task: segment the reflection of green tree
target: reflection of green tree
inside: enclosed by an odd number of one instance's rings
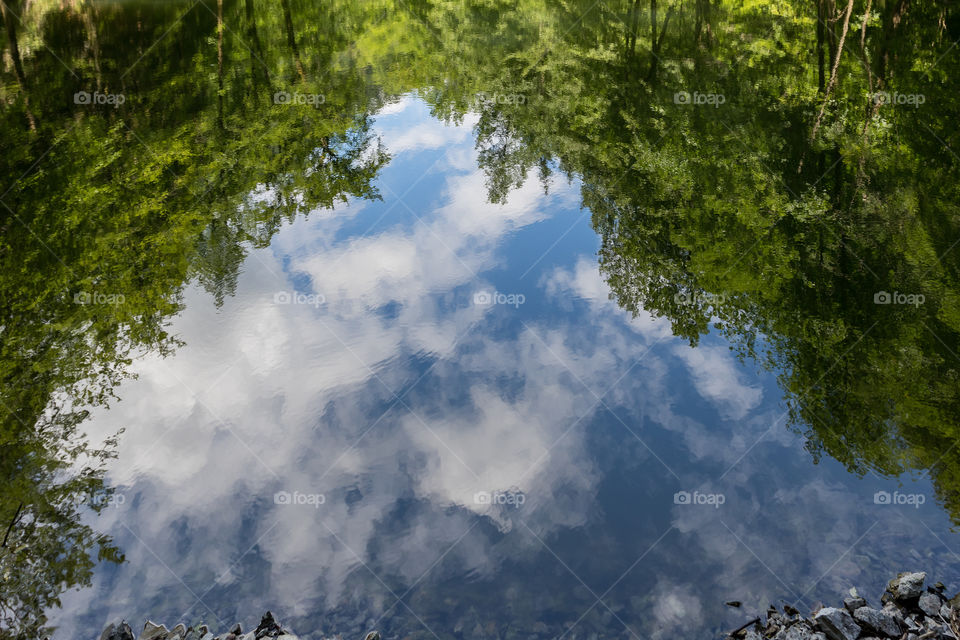
[[[690,2],[582,1],[307,3],[227,0],[201,4],[5,3],[0,125],[3,130],[0,267],[0,391],[4,481],[18,488],[0,503],[0,520],[18,522],[10,537],[22,536],[32,521],[48,535],[35,558],[3,556],[22,581],[19,593],[45,593],[30,605],[39,612],[64,589],[89,579],[86,551],[101,540],[62,505],[66,495],[102,491],[97,475],[80,473],[73,488],[55,488],[71,457],[107,455],[85,450],[78,429],[89,406],[105,403],[137,353],[175,349],[164,323],[179,310],[183,285],[195,278],[220,305],[233,291],[247,250],[266,246],[283,223],[350,198],[377,198],[372,182],[388,158],[371,134],[369,114],[404,92],[418,89],[439,117],[455,120],[476,109],[479,155],[493,201],[501,201],[531,173],[578,175],[601,242],[600,266],[622,307],[663,315],[693,344],[713,323],[781,375],[795,428],[806,429],[812,452],[832,455],[856,472],[927,469],[952,515],[960,517],[960,456],[957,450],[958,252],[950,252],[958,231],[956,163],[937,137],[956,148],[956,108],[949,79],[960,70],[948,47],[957,38],[955,9],[945,3],[873,2],[862,40],[860,22],[868,5],[856,7],[834,83],[829,82],[846,10],[827,0],[750,5],[718,0]],[[866,94],[874,90],[922,93],[935,109],[874,108]],[[925,293],[923,308],[876,307],[871,296],[879,289]],[[675,104],[674,94],[685,91],[722,94],[727,102],[717,109]],[[71,96],[78,91],[124,94],[123,105],[76,105]],[[277,91],[324,96],[318,106],[273,104]],[[122,305],[82,305],[73,301],[78,292],[123,295]],[[59,544],[70,563],[26,574],[20,569],[50,558]],[[477,93],[525,96],[522,105],[476,101]],[[63,413],[51,418],[55,400],[65,398]]]
[[[60,604],[60,593],[67,588],[89,585],[95,561],[90,553],[96,548],[96,560],[123,561],[123,555],[108,536],[96,532],[83,521],[83,511],[88,508],[98,512],[106,506],[112,493],[103,483],[103,462],[111,456],[113,439],[100,450],[91,450],[76,430],[86,413],[52,408],[35,428],[23,428],[13,440],[5,433],[0,445],[0,473],[3,479],[3,491],[0,495],[0,518],[4,524],[0,551],[0,638],[39,638],[48,632],[46,611]]]
[[[458,42],[478,45],[449,55],[451,84],[428,95],[441,115],[463,115],[476,91],[524,94],[525,104],[479,104],[478,145],[492,200],[501,201],[534,170],[544,174],[553,165],[583,181],[582,197],[602,238],[600,266],[621,306],[670,318],[675,332],[694,343],[713,325],[733,338],[744,355],[753,355],[778,372],[788,400],[790,424],[806,433],[812,453],[832,455],[854,472],[930,471],[939,495],[955,519],[960,519],[958,356],[959,350],[958,253],[950,251],[960,232],[956,160],[937,138],[956,148],[956,105],[949,80],[960,70],[955,57],[945,55],[958,37],[956,10],[946,3],[874,3],[861,41],[863,5],[843,39],[845,5],[786,2],[748,8],[725,2],[667,4],[656,15],[634,2],[608,2],[579,21],[580,12],[546,2],[525,4],[528,17],[510,24],[514,39],[498,37],[506,21],[494,10],[467,17],[462,9],[437,4],[430,22],[457,28]],[[933,110],[876,105],[869,97],[874,90],[923,95]],[[920,308],[874,305],[873,294],[880,290],[924,293],[927,302]],[[675,104],[675,93],[721,93],[727,101],[719,108]],[[840,39],[845,43],[835,82],[829,80]]]
[[[179,311],[183,285],[195,278],[220,305],[236,286],[238,270],[248,250],[265,246],[286,221],[352,198],[378,198],[372,182],[388,158],[370,132],[370,113],[387,99],[360,68],[334,53],[348,39],[349,25],[337,25],[336,36],[309,47],[302,44],[329,15],[304,15],[298,6],[265,7],[249,0],[208,8],[171,5],[5,4],[5,53],[18,63],[2,72],[0,126],[3,130],[0,268],[0,389],[3,496],[0,500],[0,521],[11,526],[7,544],[0,552],[2,637],[37,637],[45,623],[44,611],[57,604],[63,590],[87,584],[96,559],[122,559],[109,540],[82,522],[83,503],[99,511],[109,490],[103,483],[103,464],[112,448],[91,449],[80,429],[90,407],[106,403],[134,357],[145,351],[169,353],[178,343],[166,330],[167,319]],[[320,106],[274,105],[273,94],[279,90],[325,95]],[[124,94],[123,105],[79,105],[71,99],[76,91]],[[77,304],[77,294],[107,295],[118,304]]]

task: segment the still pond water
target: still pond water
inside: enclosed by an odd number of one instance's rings
[[[45,593],[19,611],[25,633],[46,614],[55,640],[89,638],[114,619],[254,626],[267,608],[303,638],[358,637],[375,627],[390,638],[714,638],[779,602],[807,611],[856,587],[872,601],[897,570],[925,570],[955,591],[960,585],[958,406],[960,234],[956,115],[947,73],[960,67],[952,39],[914,29],[895,44],[884,71],[916,102],[862,109],[865,75],[858,61],[846,59],[820,125],[815,29],[798,3],[752,11],[726,2],[678,8],[650,52],[650,16],[629,3],[485,7],[482,3],[256,4],[150,4],[28,3],[4,52],[4,377],[6,491],[0,512],[16,543],[47,527],[35,545],[4,553],[6,603]],[[910,66],[897,47],[920,49],[926,67]],[[868,42],[885,38],[883,17],[866,31]]]

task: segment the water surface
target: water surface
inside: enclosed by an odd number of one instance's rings
[[[9,478],[0,511],[16,542],[2,552],[5,604],[33,600],[0,629],[27,638],[48,615],[54,640],[91,637],[113,619],[253,626],[267,608],[302,637],[356,636],[376,627],[387,637],[454,638],[718,637],[777,602],[807,610],[856,586],[872,600],[896,570],[922,570],[958,589],[957,488],[957,172],[950,73],[959,63],[951,39],[927,33],[921,8],[906,23],[924,68],[908,65],[897,39],[880,76],[923,103],[864,101],[862,69],[846,60],[834,103],[816,125],[821,100],[806,8],[677,8],[656,53],[644,48],[651,17],[631,4],[531,4],[507,9],[468,4],[264,6],[245,3],[27,6],[17,27],[22,70],[6,68],[4,234],[4,470]],[[867,31],[873,42],[888,33],[884,13]]]

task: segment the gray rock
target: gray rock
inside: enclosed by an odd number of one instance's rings
[[[845,610],[832,607],[826,607],[817,612],[814,617],[818,629],[824,633],[829,640],[855,640],[860,635],[861,630],[850,614]]]
[[[944,603],[939,610],[939,615],[945,620],[950,620],[952,610],[949,604]]]
[[[280,624],[269,610],[264,615],[255,631],[255,635],[258,640],[267,637],[275,638],[285,632]]]
[[[158,625],[149,620],[145,623],[144,628],[139,637],[138,640],[164,640],[169,633],[168,629],[163,625]]]
[[[379,632],[377,631],[371,631],[366,635],[365,640],[381,640],[381,636]]]
[[[845,598],[843,602],[846,609],[852,614],[857,609],[864,606],[867,606],[867,603],[865,599],[859,596],[850,596],[852,597]]]
[[[919,617],[915,614],[911,614],[905,618],[905,622],[908,629],[910,631],[922,632],[924,628],[920,621]]]
[[[897,600],[910,600],[918,597],[923,590],[923,584],[926,577],[925,572],[905,573],[898,574],[897,578],[890,581],[888,585],[889,590]]]
[[[111,624],[106,627],[100,636],[100,640],[134,640],[135,637],[130,626],[124,621],[117,625]]]
[[[744,637],[743,635],[743,640],[764,640],[762,635],[753,628],[750,628],[746,630]]]
[[[185,638],[187,630],[184,624],[180,623],[175,626],[166,637],[166,640],[182,640]]]
[[[928,592],[925,592],[920,595],[918,605],[921,610],[929,616],[933,616],[938,614],[942,603],[940,598],[936,595]]]
[[[857,609],[854,613],[854,618],[871,632],[890,637],[899,637],[901,633],[901,628],[900,623],[892,613],[886,610],[878,610],[865,606]]]
[[[786,629],[780,631],[774,638],[774,640],[826,640],[826,636],[822,633],[814,630],[805,620],[793,625]]]

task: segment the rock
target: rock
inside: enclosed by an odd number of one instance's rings
[[[175,626],[171,632],[167,635],[166,640],[182,640],[185,638],[187,630],[184,624],[180,623]]]
[[[933,593],[925,592],[920,595],[918,605],[921,610],[929,616],[933,616],[938,614],[942,603],[940,598]]]
[[[742,603],[743,602],[734,600],[732,601],[727,601],[726,600],[725,605],[732,607],[737,608],[741,607]]]
[[[117,625],[111,624],[106,627],[100,636],[100,640],[134,640],[135,637],[130,626],[124,621],[123,621]]]
[[[865,599],[859,596],[853,596],[844,599],[843,602],[846,609],[852,614],[853,614],[855,610],[868,605]]]
[[[377,631],[371,631],[365,636],[365,640],[381,640],[381,634]]]
[[[779,632],[774,638],[774,640],[826,640],[826,636],[822,633],[814,630],[807,621],[802,621]]]
[[[950,620],[952,610],[949,604],[943,604],[939,610],[939,615],[945,620]]]
[[[144,628],[139,637],[138,640],[165,640],[169,632],[164,625],[158,625],[149,620],[145,623]]]
[[[924,627],[920,622],[919,618],[916,614],[912,614],[906,617],[905,622],[908,630],[918,632],[922,632]]]
[[[917,598],[923,590],[923,584],[927,574],[920,572],[911,573],[905,572],[898,574],[897,578],[890,581],[888,585],[889,590],[897,600],[901,601],[910,600]]]
[[[817,612],[814,617],[818,629],[824,633],[826,637],[832,640],[855,640],[860,635],[861,630],[850,614],[845,610],[832,607],[826,607]]]
[[[257,640],[266,637],[275,638],[283,634],[283,630],[280,624],[275,618],[271,612],[267,611],[264,615],[255,631],[255,636]]]
[[[854,613],[854,618],[859,622],[867,629],[872,632],[889,637],[899,637],[901,633],[901,628],[900,623],[892,613],[886,610],[879,610],[865,606],[857,609]]]

